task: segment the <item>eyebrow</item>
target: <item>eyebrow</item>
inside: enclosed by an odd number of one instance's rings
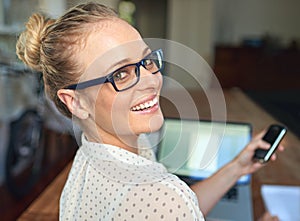
[[[108,68],[107,67],[106,72],[108,72],[109,70],[116,69],[113,67],[120,66],[118,65],[129,63],[131,59],[127,58],[126,58],[124,59],[123,59],[113,64]],[[147,53],[150,49],[151,48],[147,47],[143,50],[142,55],[142,60],[147,54]]]

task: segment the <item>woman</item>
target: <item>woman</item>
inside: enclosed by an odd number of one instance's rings
[[[163,116],[158,102],[162,83],[161,69],[163,62],[161,50],[151,51],[134,28],[120,18],[110,9],[95,3],[86,3],[74,7],[56,21],[37,14],[32,15],[26,26],[27,30],[20,35],[17,45],[17,54],[28,66],[43,73],[47,93],[61,112],[77,121],[83,131],[82,144],[77,153],[71,170],[60,199],[60,220],[156,220],[203,220],[202,212],[205,216],[215,204],[242,175],[254,172],[263,166],[251,161],[255,148],[268,148],[269,145],[261,140],[262,134],[258,135],[237,157],[210,178],[194,185],[190,188],[175,176],[167,172],[163,165],[154,162],[151,149],[140,147],[138,140],[140,134],[159,130],[163,123]]]

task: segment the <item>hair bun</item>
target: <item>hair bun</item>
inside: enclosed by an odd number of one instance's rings
[[[19,38],[16,45],[16,51],[17,55],[19,58],[21,60],[31,68],[38,71],[41,71],[40,61],[41,53],[40,54],[41,44],[42,40],[45,35],[47,27],[55,21],[44,16],[40,14],[33,14],[29,19],[26,25],[26,30],[20,34]]]

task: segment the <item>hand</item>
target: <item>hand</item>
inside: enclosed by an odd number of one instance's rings
[[[279,221],[279,218],[276,216],[272,216],[269,212],[265,212],[262,217],[259,218],[258,221]]]
[[[270,148],[270,144],[261,139],[267,131],[264,130],[252,139],[252,140],[240,153],[233,161],[237,164],[241,172],[241,175],[252,173],[264,166],[264,165],[258,162],[253,161],[253,158],[255,150],[259,148],[263,149],[267,149]],[[282,151],[284,150],[284,147],[280,144],[277,150]],[[274,153],[271,158],[272,161],[276,160],[276,153]]]

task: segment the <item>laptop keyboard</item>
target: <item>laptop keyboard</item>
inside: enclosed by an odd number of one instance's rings
[[[233,187],[223,196],[221,200],[232,201],[237,201],[238,199],[238,190],[236,186]]]

